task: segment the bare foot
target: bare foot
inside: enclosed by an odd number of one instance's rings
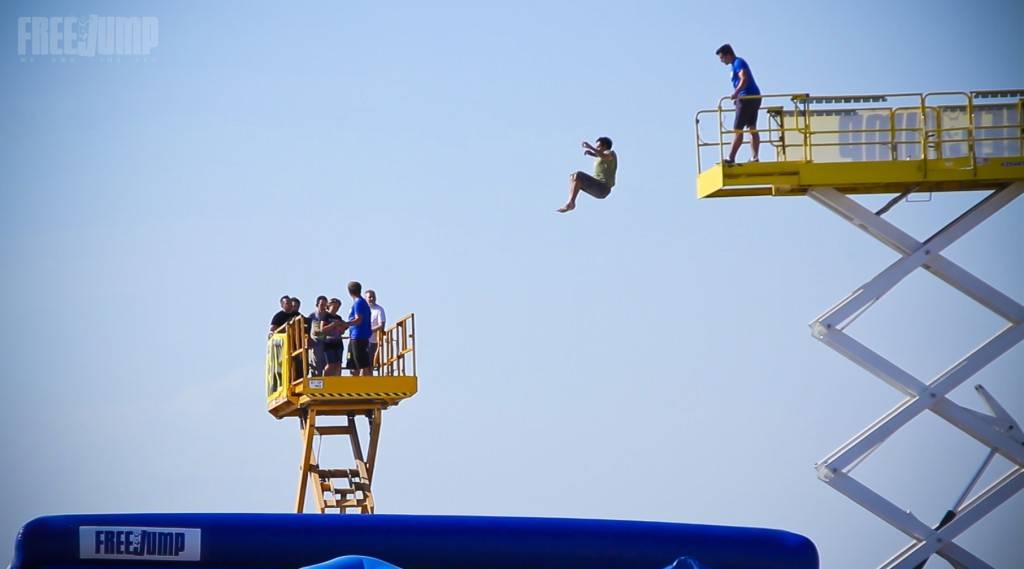
[[[563,213],[571,211],[575,208],[575,204],[570,203],[558,208],[557,212]]]

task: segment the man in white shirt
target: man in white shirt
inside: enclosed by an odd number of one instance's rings
[[[383,335],[383,330],[386,325],[386,317],[384,309],[376,303],[377,300],[375,290],[366,290],[365,297],[370,307],[371,315],[371,333],[369,346],[370,360],[375,368],[380,364],[376,360],[376,355],[378,348],[378,336]]]

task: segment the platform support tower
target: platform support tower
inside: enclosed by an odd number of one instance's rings
[[[302,318],[297,318],[272,334],[268,342],[266,377],[269,412],[278,419],[293,417],[298,419],[302,444],[294,509],[298,514],[304,511],[307,494],[311,494],[319,512],[359,513],[370,514],[376,511],[372,483],[377,460],[383,412],[416,394],[418,387],[415,365],[415,318],[411,313],[380,333],[372,375],[351,375],[347,370],[336,376],[320,376],[311,368],[309,356],[313,343]],[[336,452],[344,449],[346,441],[351,455],[349,463],[340,467],[322,464],[321,451],[337,459]]]
[[[812,336],[899,392],[903,400],[815,465],[820,479],[910,538],[910,543],[879,566],[886,569],[921,569],[932,555],[939,555],[955,567],[974,569],[991,567],[954,540],[1024,488],[1024,438],[1020,425],[981,384],[974,387],[988,413],[956,404],[948,396],[1024,339],[1024,306],[943,255],[943,251],[1024,194],[1024,90],[928,94],[812,97],[806,94],[764,95],[765,101],[782,101],[781,105],[766,104],[767,131],[761,130],[770,152],[761,152],[761,163],[731,165],[719,163],[699,173],[698,197],[775,196],[806,196],[899,254],[897,259],[810,323]],[[848,326],[918,268],[928,272],[1001,318],[1003,327],[935,377],[918,378],[845,332]],[[929,524],[852,476],[852,471],[887,440],[915,418],[930,411],[988,448],[987,457],[943,518]],[[986,192],[986,196],[925,240],[919,241],[883,217],[893,207],[909,197],[952,191]],[[733,133],[725,128],[731,111],[722,101],[718,107],[697,114],[698,169],[702,168],[700,154],[717,148],[720,158]],[[997,455],[1007,460],[1011,467],[983,489],[975,489]],[[851,199],[850,194],[897,194],[876,212]],[[707,138],[700,119],[717,116],[717,133]],[[1020,253],[1022,240],[998,244],[1002,250]]]

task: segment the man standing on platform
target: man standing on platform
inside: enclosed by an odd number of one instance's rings
[[[344,349],[342,336],[348,324],[337,313],[342,304],[340,299],[332,298],[328,303],[328,309],[326,317],[326,322],[323,327],[325,364],[324,376],[340,376],[344,357]]]
[[[348,345],[348,356],[347,367],[357,376],[370,375],[372,364],[369,357],[369,339],[371,335],[371,314],[369,305],[362,297],[362,288],[359,282],[353,281],[348,283],[347,289],[354,302],[350,310],[348,322],[350,333],[350,339]]]
[[[758,162],[760,138],[757,130],[757,116],[761,102],[760,96],[761,92],[746,61],[736,56],[730,44],[723,44],[716,52],[721,62],[731,67],[732,74],[731,79],[734,90],[730,97],[735,101],[734,138],[728,159],[723,159],[723,164],[728,165],[734,164],[736,155],[743,142],[743,128],[749,128],[751,133],[751,148],[752,154],[750,162]],[[757,96],[757,98],[743,98]]]
[[[289,316],[288,321],[290,321],[296,317],[302,316],[300,310],[301,304],[301,300],[295,297],[291,297],[289,305]]]
[[[371,289],[366,291],[365,296],[370,308],[371,318],[371,334],[369,342],[369,353],[371,366],[376,363],[376,355],[378,351],[378,336],[382,334],[386,324],[386,317],[384,309],[376,303],[377,298],[375,291]]]
[[[271,335],[280,327],[291,320],[291,298],[286,295],[280,298],[280,302],[281,310],[276,313],[272,318],[269,331]]]
[[[309,314],[308,321],[311,326],[310,335],[311,344],[310,357],[310,368],[312,376],[322,376],[327,363],[325,348],[326,333],[323,330],[325,325],[330,322],[328,308],[328,298],[322,295],[317,297],[316,302],[316,310]]]

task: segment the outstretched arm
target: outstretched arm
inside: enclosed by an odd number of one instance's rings
[[[584,154],[588,156],[596,157],[602,159],[609,159],[611,156],[610,151],[600,151],[588,142],[584,141],[582,144],[583,148],[585,149]]]

